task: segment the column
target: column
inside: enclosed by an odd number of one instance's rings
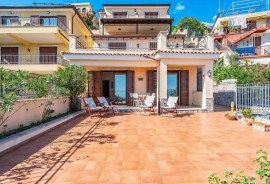
[[[70,52],[75,51],[76,51],[76,36],[74,35],[70,35],[69,38],[69,51],[72,51]]]
[[[157,70],[157,101],[156,105],[157,103],[157,107],[160,111],[160,101],[161,101],[165,99],[167,99],[167,64],[166,64],[161,60],[159,63]]]
[[[213,89],[213,62],[208,62],[210,63],[204,66],[203,67],[203,77],[204,75],[203,82],[203,86],[202,103],[202,108],[203,108],[209,111],[209,112],[213,112],[214,110],[214,106]]]
[[[160,50],[166,50],[167,48],[167,36],[168,32],[166,31],[162,31],[158,34],[157,39],[157,49]]]

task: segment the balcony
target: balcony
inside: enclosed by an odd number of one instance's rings
[[[68,66],[69,64],[69,62],[62,57],[64,56],[58,55],[49,54],[37,55],[14,55],[10,54],[12,55],[1,55],[0,58],[0,65],[57,65]]]
[[[186,35],[169,35],[165,32],[163,41],[158,38],[162,35],[155,36],[153,35],[107,35],[103,36],[103,35],[98,36],[86,37],[74,37],[74,44],[75,48],[70,48],[70,50],[78,50],[101,51],[134,51],[138,52],[145,51],[143,52],[158,50],[166,50],[189,49],[195,49],[200,50],[212,48],[208,46],[210,44],[215,45],[212,39],[208,40],[210,36],[202,36],[186,37]],[[158,41],[159,40],[165,44],[159,44]]]
[[[60,19],[56,18],[38,18],[34,17],[24,18],[20,18],[16,17],[18,18],[13,18],[3,19],[3,17],[1,22],[0,20],[0,27],[53,27],[57,26],[63,30],[64,32],[69,33],[69,29]]]
[[[236,48],[236,52],[238,53],[239,57],[245,58],[252,57],[269,56],[270,54],[270,45],[265,46],[251,47],[240,48]]]
[[[170,18],[170,15],[169,14],[159,15],[161,14],[155,15],[148,15],[142,14],[139,14],[135,15],[106,15],[100,19],[107,19],[105,18],[113,19],[111,18],[118,19],[131,19],[144,18],[149,19],[153,18],[151,19],[160,18]]]

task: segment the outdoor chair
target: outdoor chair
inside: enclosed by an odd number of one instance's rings
[[[105,97],[97,97],[98,100],[102,107],[105,111],[106,112],[108,112],[110,109],[115,116],[115,114],[114,106],[113,106],[111,101],[110,104],[108,102]]]
[[[142,104],[142,102],[139,98],[139,94],[137,93],[133,93],[133,106],[138,106]]]
[[[163,114],[168,113],[172,113],[176,115],[177,115],[177,111],[176,104],[177,106],[178,97],[176,97],[170,96],[165,104],[161,104],[161,113],[163,117]]]
[[[88,112],[90,115],[92,119],[92,115],[94,115],[94,113],[98,113],[101,118],[101,112],[103,108],[101,107],[97,107],[92,97],[87,97],[89,98],[83,98],[84,104],[85,102],[86,110],[86,111],[84,115]]]
[[[143,103],[143,105],[141,105],[140,116],[143,111],[145,113],[147,111],[154,112],[154,104],[155,96],[150,96],[148,95]]]

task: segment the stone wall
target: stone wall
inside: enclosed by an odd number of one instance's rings
[[[237,83],[236,79],[230,79],[228,80],[224,80],[218,84],[214,84],[214,104],[219,105],[230,106],[231,104],[231,102],[236,102],[237,84]]]

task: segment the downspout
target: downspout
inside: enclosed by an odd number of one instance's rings
[[[73,34],[73,29],[74,25],[73,21],[74,23],[74,17],[76,16],[76,12],[72,17],[72,25],[71,34]]]
[[[160,71],[159,72],[160,68],[160,59],[158,59],[151,57],[147,55],[141,55],[141,56],[146,58],[149,59],[150,59],[157,62],[158,67],[157,68],[158,72],[157,70],[157,76],[158,74],[157,79],[158,83],[160,80],[160,75],[159,77]],[[157,82],[157,90],[156,88],[157,96],[156,94],[157,101],[157,105],[158,113],[160,113],[160,106],[159,108],[160,104],[160,99],[159,101],[160,97],[160,94],[159,85]]]

